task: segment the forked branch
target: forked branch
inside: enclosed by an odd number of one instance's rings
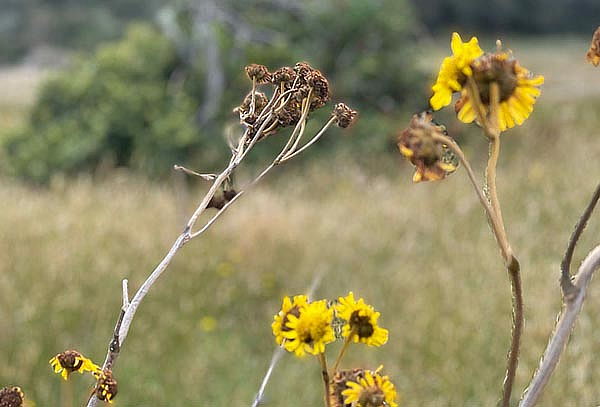
[[[564,350],[582,307],[588,287],[594,272],[600,267],[600,245],[594,248],[588,255],[579,268],[578,272],[571,282],[570,267],[574,251],[581,235],[600,198],[600,183],[585,210],[577,223],[571,236],[563,259],[561,263],[561,288],[563,292],[563,308],[556,326],[552,334],[540,364],[522,398],[519,407],[532,407],[537,403],[557,365],[561,355]]]

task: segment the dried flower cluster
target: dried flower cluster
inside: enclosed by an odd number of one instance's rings
[[[265,65],[251,64],[245,68],[246,73],[253,82],[253,87],[251,91],[244,99],[241,105],[233,110],[239,114],[241,123],[251,129],[247,142],[251,141],[254,133],[261,129],[260,139],[273,134],[281,129],[296,125],[310,113],[324,106],[331,98],[328,80],[322,73],[305,62],[299,62],[293,67],[282,67],[271,73]],[[356,112],[342,104],[338,104],[333,114],[336,118],[336,123],[341,127],[348,127],[356,118]],[[266,94],[255,89],[256,85],[270,85],[274,88],[270,100]]]

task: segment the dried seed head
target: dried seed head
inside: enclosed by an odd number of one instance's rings
[[[331,407],[344,407],[348,406],[344,403],[344,399],[342,392],[348,388],[347,383],[348,381],[357,382],[364,376],[364,369],[355,368],[350,370],[344,370],[336,371],[330,381],[330,403]]]
[[[56,356],[61,367],[65,369],[70,372],[76,371],[83,365],[82,356],[78,351],[74,350],[68,350],[61,353]]]
[[[228,202],[232,200],[237,194],[237,192],[233,189],[228,189],[224,191],[223,196],[224,194],[224,199]]]
[[[97,374],[97,381],[95,389],[95,393],[98,399],[102,401],[108,401],[110,404],[118,392],[118,387],[116,379],[114,378],[111,369],[105,369],[105,370]]]
[[[357,118],[358,112],[349,108],[346,104],[342,103],[338,103],[334,108],[332,115],[334,116],[335,122],[338,126],[342,128],[346,128],[353,124]]]
[[[301,102],[294,99],[291,99],[280,111],[276,113],[276,117],[280,126],[282,127],[286,127],[294,125],[300,120],[301,114]]]
[[[586,56],[587,61],[597,67],[600,63],[600,27],[598,27],[593,35],[589,49]]]
[[[241,105],[235,108],[233,111],[240,114],[240,116],[244,116],[248,115],[251,109],[252,99],[252,93],[248,93],[245,97]],[[255,92],[254,97],[255,109],[255,113],[260,114],[268,102],[268,98],[265,93],[261,92]]]
[[[291,84],[297,75],[293,68],[287,67],[282,67],[272,73],[271,78],[271,82],[276,85],[285,84]]]
[[[24,400],[24,395],[20,388],[15,386],[16,387],[6,387],[0,390],[0,407],[22,407]]]
[[[210,200],[207,206],[207,208],[214,208],[219,210],[223,208],[226,202],[223,195],[214,195]]]
[[[306,62],[299,62],[293,67],[294,71],[306,81],[306,79],[307,75],[314,69]]]
[[[446,132],[445,127],[437,124],[433,122],[433,118],[431,112],[423,112],[414,115],[408,128],[401,132],[398,138],[398,146],[401,153],[405,158],[409,159],[416,169],[413,179],[414,182],[443,179],[449,174],[456,170],[458,163],[455,157],[444,143],[439,140],[439,136],[449,137]]]
[[[251,64],[245,67],[245,71],[248,76],[251,80],[255,79],[257,84],[261,84],[269,82],[271,79],[271,75],[268,70],[266,66],[258,64]]]
[[[490,85],[493,81],[499,85],[500,95],[500,102],[503,102],[512,96],[518,84],[518,80],[517,75],[519,67],[517,60],[513,58],[507,53],[501,52],[502,53],[486,54],[476,60],[472,64],[473,78],[477,85],[480,95],[481,101],[488,106],[490,102]]]
[[[313,70],[308,74],[306,79],[308,84],[313,90],[312,95],[311,106],[311,110],[317,109],[321,107],[330,100],[329,87],[328,81],[325,77],[321,72],[317,70]]]

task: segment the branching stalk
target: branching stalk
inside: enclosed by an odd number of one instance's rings
[[[520,402],[518,407],[533,407],[539,400],[558,363],[561,355],[565,348],[583,305],[588,286],[594,273],[600,266],[600,246],[596,246],[588,255],[579,268],[574,280],[575,293],[569,298],[564,298],[563,308],[555,328],[551,336],[539,366],[533,377]]]

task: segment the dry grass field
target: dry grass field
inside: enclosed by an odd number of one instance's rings
[[[390,330],[390,342],[381,348],[351,347],[344,365],[374,368],[383,363],[401,394],[403,407],[493,406],[499,397],[510,334],[510,286],[484,215],[462,169],[441,183],[411,184],[412,168],[398,157],[386,156],[366,166],[341,155],[312,165],[294,164],[268,177],[261,185],[246,196],[202,238],[188,244],[142,304],[115,370],[121,388],[116,406],[249,406],[275,347],[269,326],[283,295],[304,292],[317,274],[322,278],[314,297],[333,299],[352,290],[382,311],[381,324]],[[101,364],[120,304],[120,280],[127,277],[134,290],[166,252],[204,188],[196,183],[184,198],[168,184],[158,185],[122,172],[103,179],[54,180],[49,188],[34,188],[9,180],[0,180],[0,350],[0,385],[20,384],[37,406],[81,406],[92,384],[89,377],[75,376],[67,383],[52,374],[47,360],[61,350],[74,347]],[[584,64],[585,40],[522,40],[511,45],[526,66],[548,78],[536,111],[524,126],[505,134],[499,172],[499,191],[508,231],[523,271],[526,318],[522,355],[516,385],[515,401],[536,367],[560,307],[559,265],[570,231],[600,178],[600,71]],[[569,346],[540,405],[571,407],[600,405],[600,292],[595,281]],[[322,400],[318,361],[284,355],[266,392],[265,406],[319,406]],[[482,171],[487,151],[484,139],[466,133],[458,135],[477,170]],[[594,217],[576,255],[575,265],[600,239],[600,217]],[[404,127],[411,114],[398,116],[398,127]]]

